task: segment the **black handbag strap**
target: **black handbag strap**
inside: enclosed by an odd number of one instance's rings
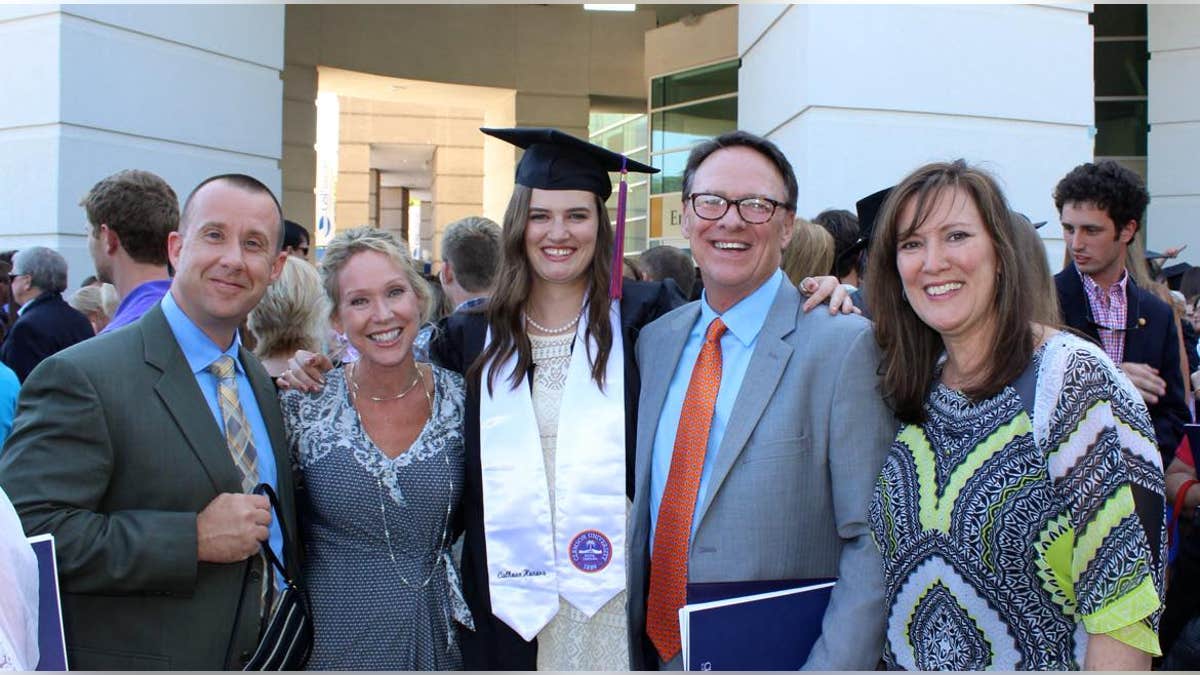
[[[267,483],[260,483],[253,490],[254,494],[265,495],[268,499],[281,532],[284,551],[289,549],[289,541],[286,523],[282,517],[278,498],[273,488]],[[277,571],[288,586],[296,586],[295,582],[287,573],[286,569],[270,547],[269,538],[260,544],[264,556]]]

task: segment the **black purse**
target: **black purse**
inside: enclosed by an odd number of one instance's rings
[[[242,670],[249,671],[288,671],[303,670],[311,652],[313,641],[313,621],[306,592],[287,574],[286,570],[265,540],[260,547],[272,570],[268,582],[274,591],[274,574],[278,574],[285,582],[265,622],[257,648]],[[288,549],[287,526],[282,520],[277,496],[269,484],[261,483],[254,490],[254,494],[264,494],[268,497],[283,534],[284,550]]]

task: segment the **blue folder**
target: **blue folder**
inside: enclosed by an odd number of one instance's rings
[[[39,569],[39,613],[38,642],[40,658],[36,671],[64,671],[68,669],[57,573],[57,567],[53,535],[45,534],[27,538],[37,557]]]
[[[687,593],[689,604],[680,610],[681,634],[684,650],[684,669],[689,670],[796,670],[805,664],[811,649],[821,634],[822,621],[835,581],[829,579],[811,580],[760,581],[714,584],[690,584]]]

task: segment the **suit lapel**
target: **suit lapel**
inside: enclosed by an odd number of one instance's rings
[[[700,313],[699,301],[686,306],[669,319],[670,323],[662,336],[660,349],[654,349],[653,363],[642,363],[641,371],[646,375],[643,379],[638,422],[638,445],[635,495],[649,503],[648,495],[653,446],[660,415],[669,387],[690,332]]]
[[[1147,320],[1142,314],[1142,307],[1141,298],[1138,292],[1138,286],[1133,280],[1132,273],[1125,281],[1125,339],[1124,360],[1136,363],[1147,363],[1151,361],[1143,352],[1142,336]]]
[[[718,450],[707,492],[701,505],[695,516],[695,522],[701,523],[723,482],[742,453],[750,436],[774,395],[794,349],[782,339],[796,329],[799,304],[799,294],[786,280],[780,287],[759,335]]]
[[[1074,264],[1070,264],[1056,275],[1056,283],[1060,291],[1060,308],[1065,324],[1083,332],[1097,345],[1102,345],[1091,311],[1090,304],[1079,273]]]
[[[163,373],[154,387],[156,392],[209,477],[215,492],[241,492],[240,476],[230,456],[226,442],[190,369],[160,308],[156,306],[148,312],[139,323],[144,337],[146,362]]]

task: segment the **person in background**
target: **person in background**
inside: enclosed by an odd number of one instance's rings
[[[921,166],[895,187],[881,209],[865,282],[875,315],[875,335],[882,351],[881,391],[903,424],[878,479],[869,519],[884,562],[887,628],[885,659],[888,667],[914,670],[1147,669],[1159,649],[1157,631],[1162,602],[1165,556],[1163,475],[1150,418],[1140,395],[1099,347],[1034,319],[1043,280],[1028,272],[1006,200],[992,177],[960,160]]]
[[[314,617],[314,645],[308,668],[316,670],[446,670],[462,668],[455,623],[472,626],[449,549],[458,535],[460,499],[463,489],[463,379],[458,373],[414,361],[411,346],[430,308],[430,291],[400,242],[387,232],[367,226],[339,232],[327,245],[320,270],[331,324],[348,338],[361,357],[325,373],[325,387],[315,394],[286,390],[281,397],[288,440],[309,516],[304,522],[305,571]]]
[[[39,659],[38,627],[39,613],[39,584],[38,563],[35,553],[27,541],[19,518],[4,490],[0,488],[0,671],[32,671],[36,669]]]
[[[791,239],[784,250],[781,259],[781,267],[792,284],[798,286],[804,278],[827,274],[834,262],[835,241],[831,235],[822,227],[802,218],[797,217]]]
[[[622,274],[623,278],[635,281],[642,279],[644,275],[638,263],[635,258],[626,256],[622,260]]]
[[[285,227],[284,250],[288,255],[307,259],[310,252],[309,236],[307,231],[304,227],[293,221],[289,220],[284,220]]]
[[[843,209],[828,209],[815,216],[812,222],[822,227],[832,236],[834,243],[834,260],[830,269],[819,273],[821,275],[830,274],[837,277],[842,284],[847,284],[855,289],[861,284],[860,261],[860,253],[866,246],[866,240],[860,237],[858,217],[853,213]]]
[[[279,377],[288,366],[288,359],[298,350],[321,351],[323,339],[328,330],[328,303],[318,270],[303,257],[289,255],[278,278],[267,290],[264,296],[247,317],[247,328],[256,338],[254,353],[272,378]]]
[[[671,278],[679,288],[685,299],[691,299],[696,284],[697,274],[694,263],[687,252],[677,247],[668,245],[659,245],[650,248],[640,254],[638,261],[642,269],[642,279],[646,281],[660,281]]]
[[[88,250],[95,266],[97,280],[114,285],[120,304],[102,331],[109,332],[134,322],[162,299],[171,284],[168,266],[167,238],[178,229],[180,214],[176,193],[164,179],[150,172],[139,170],[123,170],[107,177],[95,184],[80,203],[87,215]]]
[[[119,302],[115,287],[111,284],[103,283],[99,285],[83,286],[75,291],[68,300],[68,304],[86,316],[96,334],[100,334],[110,322],[118,306]]]
[[[68,270],[66,261],[60,253],[45,247],[35,246],[20,251],[14,258],[13,271],[10,275],[13,302],[19,307],[19,317],[9,330],[0,349],[0,360],[15,372],[22,383],[42,360],[95,334],[87,317],[70,306],[61,296],[67,287]]]
[[[441,245],[442,264],[438,274],[438,282],[451,309],[446,313],[437,315],[438,319],[451,313],[471,311],[484,305],[492,293],[500,264],[501,228],[493,221],[483,216],[469,216],[449,224],[443,234]],[[423,327],[414,345],[417,361],[428,361],[428,346],[434,330],[434,324]]]
[[[1032,320],[1039,324],[1054,326],[1059,323],[1060,311],[1057,300],[1053,275],[1050,269],[1045,247],[1036,227],[1025,215],[1014,211],[1011,215],[1013,219],[1014,244],[1019,260],[1023,261],[1022,273],[1031,275],[1034,290]]]
[[[1064,240],[1072,262],[1054,277],[1064,324],[1090,337],[1123,370],[1137,388],[1149,408],[1154,425],[1157,444],[1167,466],[1191,416],[1186,403],[1180,363],[1179,335],[1171,308],[1132,274],[1126,260],[1150,198],[1140,177],[1112,160],[1078,165],[1056,184],[1054,200],[1062,224]]]

